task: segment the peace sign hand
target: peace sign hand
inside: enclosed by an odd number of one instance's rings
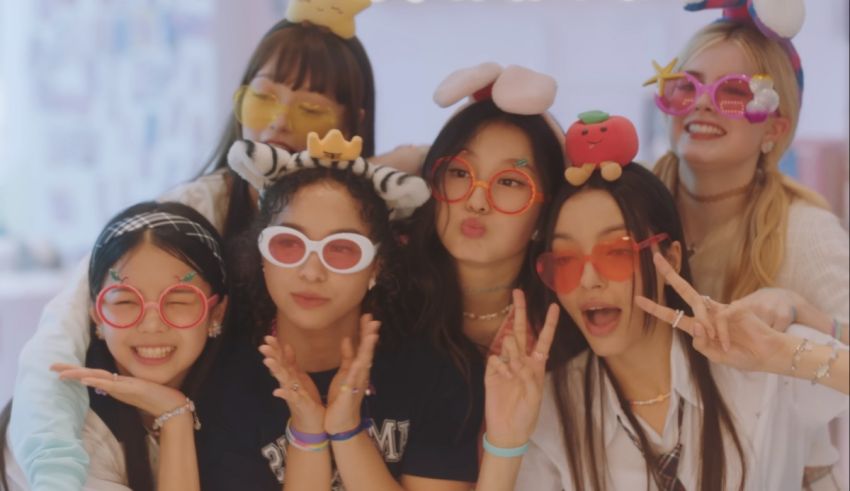
[[[505,337],[502,345],[501,356],[489,355],[485,375],[485,387],[486,391],[485,410],[488,439],[491,443],[499,447],[508,448],[519,446],[527,442],[535,428],[539,412],[545,378],[545,365],[557,325],[560,308],[553,303],[548,309],[544,325],[533,351],[529,354],[526,347],[527,341],[527,317],[524,293],[518,289],[513,291],[513,332]]]
[[[658,304],[644,297],[635,296],[635,304],[649,314],[686,332],[692,336],[694,348],[712,361],[745,370],[770,371],[784,352],[782,335],[771,328],[750,310],[744,306],[731,306],[719,303],[702,296],[689,284],[679,276],[660,254],[655,254],[654,262],[667,281],[692,308],[695,313],[694,317],[685,316],[680,312]],[[709,332],[717,334],[712,338]]]
[[[75,380],[86,386],[94,388],[122,402],[137,408],[153,416],[157,416],[186,404],[186,396],[179,391],[175,389],[139,378],[128,376],[123,376],[100,369],[82,367],[61,363],[52,364],[50,369],[58,373],[61,380]]]

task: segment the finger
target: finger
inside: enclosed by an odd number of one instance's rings
[[[283,348],[283,366],[294,373],[297,373],[299,370],[297,364],[296,356],[293,348],[290,344],[286,344]]]
[[[502,347],[502,351],[503,359],[507,358],[507,363],[511,371],[515,373],[521,369],[523,365],[520,355],[519,347],[517,345],[516,339],[511,337],[506,339]]]
[[[278,361],[272,358],[264,358],[263,363],[269,370],[271,374],[278,382],[281,387],[287,386],[292,379],[290,372],[283,367]]]
[[[536,377],[530,366],[524,366],[519,372],[519,376],[522,382],[525,393],[525,399],[528,401],[534,401],[539,400],[542,386],[543,380]]]
[[[59,378],[62,380],[67,380],[71,379],[80,381],[84,378],[88,378],[107,379],[111,380],[117,376],[113,373],[105,370],[80,367],[75,368],[70,368],[59,373]]]
[[[678,316],[677,311],[668,307],[662,306],[643,296],[635,296],[635,303],[640,309],[664,322],[668,323],[672,326]],[[695,319],[685,315],[683,315],[675,327],[684,331],[693,336],[694,332]]]
[[[84,368],[77,365],[70,364],[64,363],[55,363],[49,366],[49,370],[56,372],[61,372],[67,370],[79,368]]]
[[[485,373],[485,378],[490,378],[498,374],[503,376],[509,379],[513,377],[513,375],[510,370],[507,366],[498,356],[494,355],[489,355],[487,365]]]
[[[543,328],[537,341],[535,347],[532,357],[538,364],[544,366],[550,352],[558,322],[560,311],[560,306],[554,303],[549,306],[545,319]]]
[[[527,339],[527,311],[524,293],[519,288],[512,291],[514,311],[513,336],[516,341],[520,353],[527,353],[526,349]]]
[[[728,311],[721,312],[715,317],[716,321],[717,335],[723,351],[728,352],[731,346],[731,343],[728,320]]]
[[[653,256],[653,261],[658,271],[664,276],[665,280],[690,306],[697,316],[704,316],[707,314],[703,297],[686,281],[682,278],[660,253],[656,252]]]
[[[341,344],[340,350],[341,356],[341,362],[339,370],[340,373],[347,373],[350,369],[353,362],[354,356],[354,352],[352,344],[351,338],[347,336],[342,339]]]
[[[95,388],[107,393],[108,394],[112,394],[117,392],[119,382],[111,379],[95,378],[88,377],[80,379],[80,383],[86,386]]]

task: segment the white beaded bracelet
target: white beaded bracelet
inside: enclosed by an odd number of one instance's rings
[[[186,404],[164,413],[155,419],[152,426],[152,430],[155,436],[159,436],[160,431],[163,426],[169,419],[182,414],[188,411],[192,413],[194,421],[194,429],[197,431],[202,427],[195,411],[194,403],[187,396],[186,400]]]
[[[839,356],[838,344],[834,341],[829,344],[832,350],[828,359],[815,370],[814,376],[811,381],[812,385],[818,384],[820,380],[830,375],[830,371],[834,362]]]

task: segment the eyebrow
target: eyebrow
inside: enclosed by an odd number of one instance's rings
[[[698,79],[701,82],[705,82],[705,77],[703,73],[699,71],[691,70],[685,70],[685,73],[687,73]]]
[[[608,227],[597,234],[597,238],[607,235],[612,232],[623,230],[623,231],[627,230],[624,224],[619,224]],[[555,233],[552,239],[575,240],[573,237],[568,234]]]
[[[335,234],[342,233],[352,233],[364,236],[368,235],[359,230],[350,228],[345,229],[339,229],[333,230],[324,235],[324,237]],[[295,229],[304,234],[309,236],[305,230],[301,227],[293,223],[283,222],[277,225]]]
[[[509,165],[516,168],[516,163],[521,160],[525,160],[527,164],[526,167],[532,169],[536,171],[537,167],[533,159],[529,157],[530,158],[525,158],[521,157],[517,158],[512,157],[508,157],[498,162],[498,164],[503,165]],[[476,153],[464,147],[457,154],[461,156],[465,154],[478,158]]]

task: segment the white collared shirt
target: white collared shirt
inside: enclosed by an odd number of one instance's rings
[[[808,380],[792,379],[771,374],[742,371],[711,363],[711,369],[721,394],[735,421],[736,429],[747,458],[747,490],[799,490],[812,433],[848,408],[848,397],[822,386],[811,384]],[[685,400],[681,439],[682,447],[678,476],[687,490],[698,490],[700,466],[700,403],[697,389],[689,378],[688,361],[680,336],[675,336],[671,351],[672,392],[663,431],[661,436],[641,421],[644,432],[655,451],[663,453],[674,449],[678,435],[677,411],[680,400]],[[531,439],[530,449],[523,459],[516,489],[524,491],[555,491],[575,489],[564,449],[561,421],[556,406],[551,376],[548,374],[538,425]],[[605,377],[603,394],[592,401],[594,431],[603,430],[608,489],[616,490],[647,490],[647,473],[644,458],[616,418],[632,430],[618,403],[610,382]],[[575,396],[582,388],[588,353],[583,353],[567,364],[568,384],[572,387],[576,422],[582,427],[584,420],[581,399]],[[727,462],[726,477],[727,488],[736,490],[742,474],[734,445],[729,438],[724,438],[724,445]],[[800,326],[792,326],[793,333],[823,343],[822,333]],[[600,374],[599,363],[593,362],[591,369]],[[648,489],[658,489],[653,481]]]

